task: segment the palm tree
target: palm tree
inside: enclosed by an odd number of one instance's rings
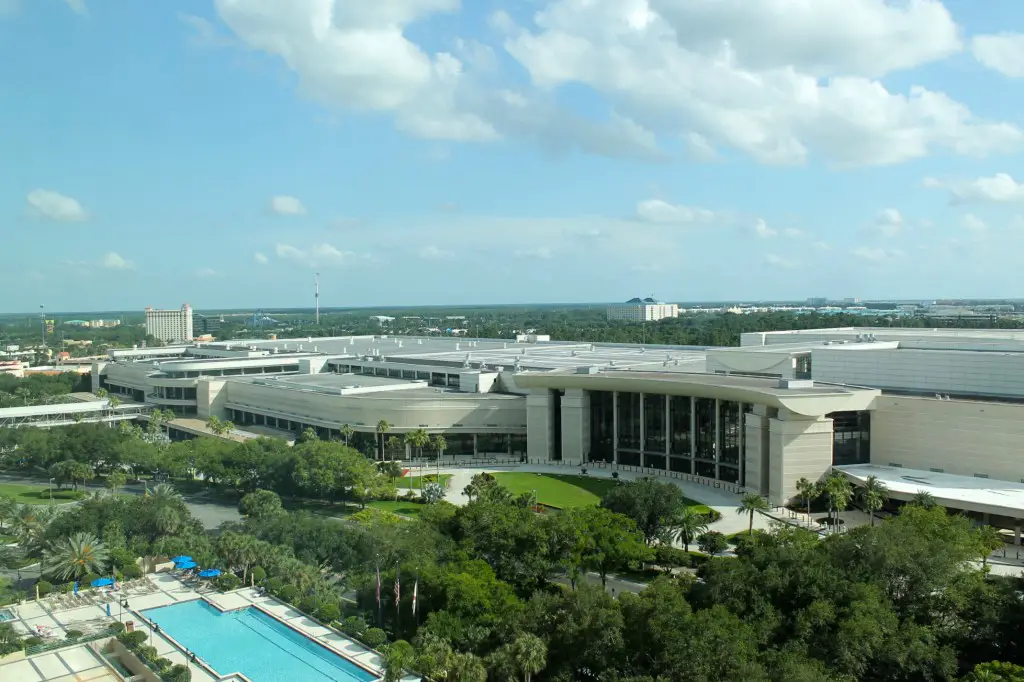
[[[48,563],[47,572],[61,580],[73,580],[78,579],[89,573],[103,574],[108,567],[109,553],[107,549],[96,536],[88,533],[76,533],[52,546],[48,552],[50,556]]]
[[[155,486],[146,493],[153,504],[160,505],[172,503],[179,503],[184,502],[181,494],[176,491],[172,485],[166,483],[162,483]]]
[[[391,428],[391,424],[383,419],[376,424],[376,431],[378,435],[379,446],[382,460],[384,457],[384,436]]]
[[[925,508],[932,508],[937,506],[934,496],[929,491],[923,490],[918,490],[911,499],[909,503]]]
[[[762,512],[770,508],[768,501],[760,495],[755,493],[746,493],[743,497],[736,511],[739,515],[747,514],[749,519],[748,524],[748,535],[752,537],[752,525],[755,512]]]
[[[385,658],[385,673],[383,682],[398,682],[405,676],[405,669],[411,666],[415,660],[415,651],[409,643],[403,640],[398,640],[388,646]]]
[[[344,440],[346,447],[350,446],[350,440],[355,430],[347,423],[340,428],[340,434]]]
[[[440,481],[439,467],[440,459],[447,447],[447,442],[442,434],[435,434],[432,438],[432,445],[436,452],[436,462],[438,473],[439,483]]]
[[[16,517],[16,513],[18,505],[15,499],[10,496],[0,496],[0,530],[9,522],[13,521]]]
[[[165,535],[172,535],[181,527],[182,521],[182,516],[176,508],[166,505],[162,505],[154,512],[153,521],[154,526],[159,533]]]
[[[870,525],[874,526],[875,512],[881,509],[888,498],[888,490],[885,484],[876,475],[869,475],[866,480],[864,486],[860,488],[858,492],[864,506],[868,511],[870,518]]]
[[[424,447],[430,444],[431,438],[427,432],[422,427],[409,432],[405,436],[405,442],[418,449],[417,450],[417,458],[422,460],[422,451]]]
[[[674,533],[679,542],[683,544],[685,551],[689,553],[689,544],[696,541],[699,536],[708,530],[706,517],[690,507],[684,507],[682,511],[677,517],[674,524]]]
[[[837,473],[830,476],[827,480],[825,486],[825,492],[828,497],[830,504],[830,509],[835,509],[836,513],[833,525],[834,530],[839,529],[840,516],[840,512],[848,506],[853,496],[853,492],[851,484],[847,478],[841,474]]]
[[[531,682],[532,676],[543,670],[546,666],[547,647],[543,640],[533,634],[527,633],[517,637],[512,646],[512,655],[516,665],[523,675],[524,682]]]
[[[449,682],[486,682],[487,678],[487,670],[480,658],[471,653],[459,653],[452,656],[447,678]]]
[[[811,503],[820,495],[821,491],[819,485],[815,482],[809,481],[806,477],[802,477],[796,483],[796,488],[799,498],[805,505],[807,511],[808,521],[810,525],[811,507]]]

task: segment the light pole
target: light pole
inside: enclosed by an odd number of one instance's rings
[[[53,484],[55,480],[54,478],[50,478],[49,481],[50,484],[48,488],[49,498],[49,500],[52,506],[53,499],[52,494],[52,490]]]

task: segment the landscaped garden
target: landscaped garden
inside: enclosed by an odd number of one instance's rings
[[[419,490],[424,486],[434,482],[438,482],[443,486],[447,488],[449,482],[452,477],[452,474],[441,474],[439,478],[436,474],[425,474],[422,476],[405,476],[397,480],[397,487],[401,490]]]
[[[518,472],[493,473],[498,483],[515,495],[536,493],[536,504],[555,509],[564,509],[584,507],[597,505],[609,490],[619,484],[617,479],[576,475],[549,474]],[[684,504],[701,514],[710,514],[710,508],[688,498],[683,498]]]
[[[50,489],[46,487],[17,484],[0,484],[0,497],[11,497],[19,504],[50,504],[52,499],[52,504],[61,504],[76,501],[85,497],[86,493],[67,489]]]

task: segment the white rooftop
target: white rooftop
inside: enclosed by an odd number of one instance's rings
[[[836,468],[857,483],[862,483],[870,476],[875,476],[885,484],[891,496],[896,499],[909,499],[919,492],[926,491],[933,496],[937,504],[958,509],[996,514],[1019,518],[1024,516],[1024,483],[949,474],[871,464],[840,466]]]

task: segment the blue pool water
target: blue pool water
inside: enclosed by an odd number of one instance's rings
[[[0,623],[17,619],[12,612],[8,609],[0,609]]]
[[[144,611],[144,615],[181,644],[209,664],[221,675],[240,671],[254,682],[372,682],[379,678],[366,671],[255,608],[249,608],[223,613],[201,599]]]

